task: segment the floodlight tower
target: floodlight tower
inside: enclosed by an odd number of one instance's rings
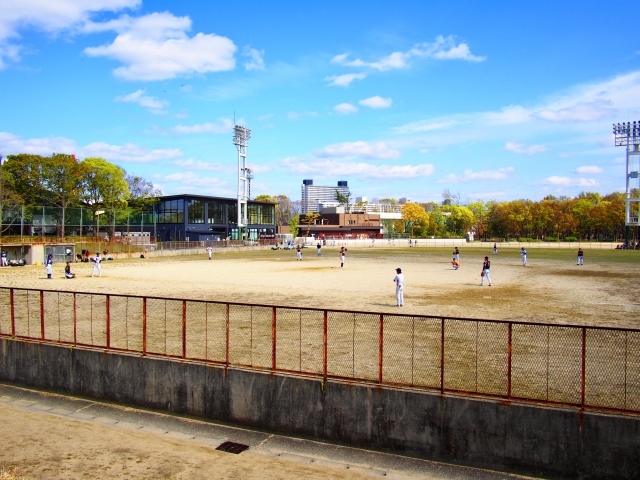
[[[639,177],[640,167],[640,121],[621,123],[613,124],[613,131],[616,146],[626,146],[626,189],[625,224],[626,228],[625,237],[625,243],[628,244],[630,239],[630,227],[635,227],[640,226],[639,216],[640,202],[640,181]]]
[[[251,198],[251,182],[254,178],[254,176],[251,168],[248,167],[244,169],[245,171],[245,175],[247,182],[247,197],[249,201]]]
[[[245,240],[247,223],[247,178],[246,151],[251,134],[250,130],[237,124],[234,128],[234,134],[233,141],[237,148],[238,156],[238,182],[237,205],[237,218],[238,240]]]

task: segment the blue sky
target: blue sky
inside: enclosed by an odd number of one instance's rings
[[[640,119],[640,42],[627,24],[640,13],[640,3],[570,2],[358,2],[220,2],[119,0],[23,0],[0,3],[0,153],[64,153],[102,157],[152,181],[166,194],[236,195],[236,154],[231,132],[234,120],[253,130],[247,159],[255,174],[251,193],[285,194],[299,200],[301,179],[312,178],[316,184],[335,185],[338,180],[348,180],[354,196],[410,198],[415,201],[440,200],[443,189],[460,192],[463,201],[541,198],[547,194],[573,195],[586,190],[605,193],[624,190],[624,149],[612,146],[611,123]]]

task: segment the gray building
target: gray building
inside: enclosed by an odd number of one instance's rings
[[[184,241],[218,241],[227,238],[234,240],[241,239],[237,226],[237,199],[186,194],[184,195],[162,196],[154,209],[157,217],[157,236],[159,241],[179,240]],[[271,239],[275,238],[276,229],[275,220],[275,204],[268,202],[247,201],[247,207],[248,217],[247,238],[251,240]]]
[[[319,212],[319,203],[328,203],[336,201],[336,191],[345,196],[349,195],[349,189],[347,181],[338,181],[336,186],[325,186],[313,185],[313,179],[305,179],[302,184],[301,193],[301,213],[304,214],[311,212]]]

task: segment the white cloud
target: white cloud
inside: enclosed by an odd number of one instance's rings
[[[400,134],[414,133],[425,132],[436,130],[445,129],[450,127],[456,124],[457,122],[453,120],[430,120],[424,121],[412,122],[399,127],[394,127],[393,131]]]
[[[110,161],[119,161],[139,163],[145,163],[156,162],[160,160],[171,159],[182,156],[182,152],[178,149],[155,149],[151,150],[134,144],[128,143],[121,146],[108,144],[104,142],[94,142],[80,149],[79,153],[81,157],[102,157]]]
[[[374,70],[383,71],[406,68],[410,67],[410,61],[413,57],[424,58],[431,58],[441,60],[463,60],[473,62],[483,62],[487,57],[473,55],[467,43],[456,43],[455,37],[452,36],[444,37],[440,35],[436,37],[435,42],[426,42],[417,44],[412,48],[405,52],[394,52],[389,55],[384,57],[377,61],[367,62],[360,59],[348,60],[348,54],[340,54],[333,57],[331,61],[342,66],[362,68],[369,68]]]
[[[626,157],[617,157],[612,160],[611,159],[611,163],[618,164],[625,163],[626,161]]]
[[[399,158],[401,155],[401,151],[390,148],[385,142],[370,143],[361,141],[355,142],[347,142],[332,144],[320,149],[314,151],[314,156],[326,158],[328,157],[337,158],[344,158],[357,157],[375,159],[386,159]]]
[[[141,0],[32,0],[20,0],[16,1],[0,1],[0,68],[6,67],[6,60],[13,61],[18,61],[20,57],[21,44],[11,43],[11,39],[19,39],[21,31],[30,28],[51,34],[55,34],[65,31],[74,31],[81,28],[94,14],[107,11],[116,12],[124,9],[137,7],[141,4]]]
[[[264,50],[260,51],[256,49],[245,46],[243,50],[243,56],[250,58],[245,64],[245,70],[249,71],[252,70],[265,70],[264,55]]]
[[[434,166],[430,164],[408,165],[377,165],[366,163],[359,163],[347,162],[331,159],[307,161],[309,160],[292,157],[282,160],[281,165],[296,174],[323,176],[355,176],[365,179],[408,179],[420,177],[427,177],[433,174],[434,170]]]
[[[355,80],[360,80],[365,79],[367,75],[363,73],[349,73],[351,74],[346,74],[335,76],[330,76],[325,78],[325,80],[330,82],[328,86],[336,86],[347,87]]]
[[[600,99],[589,102],[579,102],[566,107],[554,108],[545,108],[536,113],[539,118],[553,122],[587,122],[612,117],[616,111],[612,107],[612,102],[609,100]]]
[[[145,90],[140,89],[136,91],[126,95],[116,97],[113,101],[127,103],[135,103],[147,109],[153,113],[164,113],[164,108],[169,105],[169,102],[155,98],[155,97],[145,95]]]
[[[124,15],[117,19],[101,23],[88,23],[84,28],[84,32],[114,31],[118,34],[112,43],[96,47],[88,47],[84,51],[87,55],[96,57],[101,56],[116,60],[124,64],[113,71],[115,76],[124,80],[141,81],[149,81],[169,79],[174,77],[230,70],[235,67],[234,54],[237,48],[230,39],[213,34],[199,33],[190,38],[186,33],[191,27],[191,19],[187,17],[177,17],[168,12],[163,12],[137,17]]]
[[[574,178],[563,176],[550,176],[541,181],[542,184],[563,187],[575,186],[584,187],[596,187],[600,185],[595,179],[583,178]]]
[[[186,160],[178,160],[174,162],[175,165],[186,169],[195,170],[217,171],[219,172],[232,173],[234,170],[232,166],[225,166],[219,163],[211,163],[200,161],[196,161],[192,159],[188,159]]]
[[[214,187],[220,187],[226,185],[226,182],[214,177],[204,177],[193,172],[177,172],[171,174],[158,176],[162,181],[169,182],[178,182],[186,186],[194,186],[211,188]]]
[[[392,98],[384,98],[380,96],[374,96],[359,101],[359,104],[375,109],[388,108],[392,105]]]
[[[437,181],[440,183],[452,183],[489,180],[505,180],[509,178],[509,174],[514,171],[514,167],[508,167],[504,168],[500,168],[496,170],[486,170],[475,172],[470,169],[465,170],[462,174],[450,174]]]
[[[474,199],[478,200],[483,199],[489,199],[494,200],[492,199],[502,198],[506,196],[506,193],[502,191],[499,191],[495,192],[485,192],[471,193],[467,194],[467,198],[470,199]]]
[[[139,163],[146,163],[181,157],[183,153],[178,149],[150,149],[129,143],[122,145],[113,145],[102,142],[94,142],[82,147],[73,140],[62,137],[52,137],[24,139],[6,132],[0,132],[0,143],[3,147],[5,154],[28,153],[47,156],[56,153],[76,154],[77,158],[96,157],[102,157],[111,162],[119,161]]]
[[[351,104],[347,103],[340,103],[333,108],[333,110],[340,114],[346,115],[351,114],[358,112],[359,109],[355,106]]]
[[[519,154],[529,155],[529,156],[547,151],[547,148],[543,145],[530,145],[528,146],[521,143],[508,141],[504,148],[508,151]]]
[[[599,174],[603,172],[603,170],[601,167],[593,165],[589,165],[585,166],[581,166],[576,169],[576,173],[583,174]]]
[[[171,128],[170,131],[175,134],[198,134],[203,133],[226,134],[233,132],[233,121],[227,118],[222,118],[216,123],[212,123],[208,122],[203,124],[187,125],[178,125]]]

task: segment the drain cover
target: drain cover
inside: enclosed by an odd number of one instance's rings
[[[235,454],[238,454],[248,449],[249,447],[248,445],[227,441],[224,442],[215,449],[222,451]]]

